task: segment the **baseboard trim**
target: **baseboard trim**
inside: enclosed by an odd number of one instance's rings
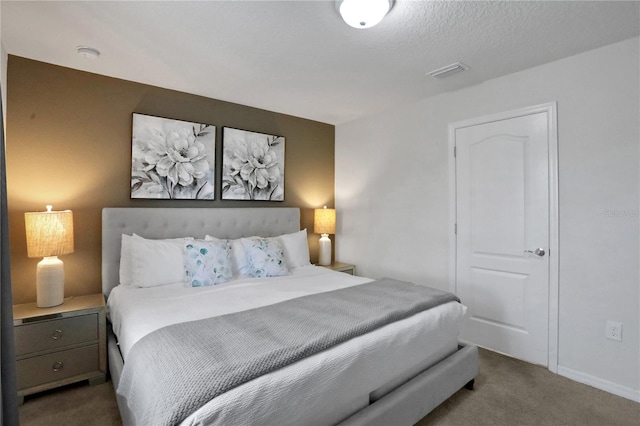
[[[624,398],[640,403],[640,390],[637,390],[627,387],[602,379],[562,366],[558,365],[557,373],[560,375],[570,379],[599,389]]]

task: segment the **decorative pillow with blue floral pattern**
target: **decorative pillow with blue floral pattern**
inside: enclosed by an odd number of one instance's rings
[[[249,265],[249,272],[252,277],[272,277],[289,275],[289,271],[286,264],[283,247],[277,239],[273,238],[263,238],[256,237],[252,238],[243,238],[242,241]]]
[[[188,285],[192,287],[208,286],[222,283],[230,281],[232,277],[232,271],[230,253],[230,246],[226,240],[212,241],[193,240],[191,241],[185,241],[183,248],[183,255],[185,271],[185,279]]]

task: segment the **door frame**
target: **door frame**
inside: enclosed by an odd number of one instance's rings
[[[456,130],[461,128],[519,117],[543,112],[547,114],[549,164],[548,168],[549,186],[549,277],[548,360],[548,369],[555,374],[558,370],[559,298],[559,235],[558,230],[559,216],[558,193],[558,157],[557,134],[557,101],[489,115],[456,122],[449,124],[448,146],[449,194],[449,261],[449,287],[452,292],[456,292],[457,256],[457,236],[456,232],[457,210],[457,194],[455,146],[455,136]]]

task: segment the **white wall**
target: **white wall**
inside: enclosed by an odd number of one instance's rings
[[[558,369],[559,373],[640,402],[640,268],[640,221],[638,215],[640,204],[639,147],[640,143],[639,39],[629,40],[483,83],[473,87],[427,99],[384,114],[368,117],[336,127],[336,204],[338,219],[336,258],[341,261],[355,263],[359,274],[374,277],[391,276],[448,290],[448,172],[447,125],[452,122],[554,101],[558,101],[560,275]],[[606,319],[623,322],[623,343],[604,339]]]

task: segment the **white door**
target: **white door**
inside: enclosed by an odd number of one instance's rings
[[[462,330],[461,339],[533,363],[547,366],[549,354],[549,236],[550,226],[549,203],[549,138],[548,111],[508,117],[483,123],[454,128],[455,147],[456,203],[457,240],[456,245],[456,293],[469,309],[469,316]]]

